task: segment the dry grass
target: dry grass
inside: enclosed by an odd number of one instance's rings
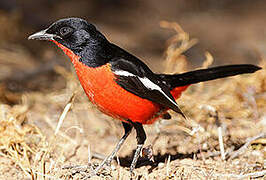
[[[142,166],[136,169],[136,177],[144,179],[219,179],[246,178],[265,175],[265,160],[266,156],[265,135],[251,142],[242,152],[231,160],[232,151],[237,150],[246,143],[246,139],[257,135],[266,131],[266,61],[262,59],[260,65],[264,69],[252,75],[243,75],[208,83],[193,85],[186,91],[178,101],[182,109],[189,118],[186,122],[172,111],[172,120],[160,120],[153,126],[145,127],[148,135],[147,145],[152,143],[155,163]],[[97,151],[106,154],[110,153],[121,133],[122,128],[118,126],[119,122],[99,113],[88,101],[74,75],[61,67],[56,67],[56,71],[66,79],[67,84],[65,89],[49,93],[35,92],[20,94],[21,103],[11,106],[4,104],[0,105],[0,154],[5,160],[1,160],[0,177],[8,176],[14,179],[20,178],[43,179],[79,179],[86,175],[80,170],[61,169],[62,167],[73,164],[82,164],[86,166],[88,162],[88,154],[92,155],[91,163],[99,163]],[[177,32],[168,42],[169,46],[166,52],[166,73],[182,72],[188,70],[187,64],[188,60],[182,53],[197,43],[197,39],[190,39],[188,34],[176,23],[161,22],[161,27],[173,29]],[[131,136],[119,155],[120,166],[115,163],[112,168],[103,170],[96,179],[128,179],[129,175],[128,169],[129,157],[135,145],[135,137]],[[201,67],[206,68],[212,64],[214,58],[206,52],[206,60]],[[220,151],[221,143],[224,147],[225,160],[222,160]],[[219,143],[217,121],[219,121],[219,125],[222,135]],[[17,173],[12,173],[7,169],[15,169]]]

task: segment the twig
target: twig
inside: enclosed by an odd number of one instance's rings
[[[69,136],[65,133],[68,129],[64,132],[65,131],[59,131],[58,134],[62,137],[71,142],[72,144],[77,145],[77,142],[74,140]],[[56,126],[55,128],[54,125],[49,117],[45,116],[44,115],[44,119],[48,125],[52,130],[55,130]],[[53,141],[54,140],[50,141],[53,142]]]
[[[66,162],[73,157],[76,156],[77,152],[80,147],[80,145],[77,145],[74,149],[73,153],[67,157],[65,159]]]
[[[207,68],[211,65],[212,65],[214,60],[212,55],[207,51],[206,53],[205,51],[205,56],[206,58],[202,65],[202,68]]]
[[[209,105],[203,105],[199,108],[204,109],[205,109],[209,111],[210,112],[209,114],[210,116],[215,118],[215,123],[218,128],[218,134],[219,144],[221,155],[221,159],[224,160],[225,160],[225,153],[223,139],[222,128],[221,124],[222,125],[219,118],[218,112],[213,106]]]
[[[91,155],[93,159],[94,158],[101,160],[104,160],[106,158],[105,155],[95,152],[94,151]],[[113,157],[116,158],[116,157],[117,156]]]
[[[219,144],[219,145],[221,153],[221,156],[222,160],[225,160],[225,153],[223,141],[222,128],[223,127],[219,126],[218,129]]]
[[[64,120],[72,105],[76,94],[76,92],[74,92],[71,97],[64,109],[60,117],[55,131],[54,133],[55,137],[59,131],[60,128],[63,122],[63,120]]]
[[[203,157],[207,158],[220,156],[221,155],[221,151],[218,151],[214,152],[210,152],[208,153]],[[233,145],[232,147],[228,148],[225,153],[225,157],[232,153],[234,149]],[[197,158],[204,158],[201,156],[199,157]]]
[[[169,176],[169,169],[171,158],[171,156],[169,155],[167,160],[166,169],[166,174],[168,178]]]
[[[42,165],[43,167],[43,180],[45,180],[46,171],[45,167],[46,163],[44,160]]]
[[[50,179],[56,179],[56,177],[51,175],[41,173],[37,171],[31,170],[32,173],[38,175],[46,177]]]
[[[67,165],[62,167],[63,171],[65,169],[87,169],[88,166],[86,165]]]
[[[237,157],[241,154],[245,152],[246,151],[248,147],[252,142],[253,141],[257,139],[266,137],[266,133],[260,133],[260,134],[250,138],[247,138],[246,143],[240,148],[236,151],[232,152],[232,154],[230,156],[229,160],[231,160]]]
[[[262,170],[264,171],[252,172],[254,173],[240,174],[215,174],[220,177],[223,176],[221,177],[235,178],[239,179],[248,178],[255,178],[262,177],[266,175],[266,170]]]
[[[91,165],[91,158],[92,158],[91,154],[90,145],[88,145],[88,165]]]

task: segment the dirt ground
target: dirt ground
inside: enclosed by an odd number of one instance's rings
[[[266,179],[266,62],[265,58],[266,48],[265,40],[266,14],[264,10],[266,3],[259,1],[232,2],[228,0],[217,4],[207,0],[204,6],[198,1],[185,2],[172,0],[165,4],[160,1],[138,1],[125,4],[121,1],[111,1],[118,4],[108,4],[109,1],[69,1],[62,4],[62,0],[55,3],[40,1],[41,7],[33,8],[34,4],[29,0],[23,4],[19,1],[1,1],[0,6],[0,65],[0,179],[84,179],[88,177],[92,179],[170,179]],[[185,120],[171,110],[171,120],[160,120],[153,125],[144,126],[148,137],[144,147],[152,147],[153,161],[141,156],[133,176],[130,176],[129,168],[136,145],[135,131],[131,134],[110,167],[106,167],[93,177],[89,177],[92,171],[113,149],[123,132],[120,122],[100,113],[87,99],[67,58],[56,48],[51,48],[51,43],[37,42],[30,42],[25,39],[30,33],[37,31],[56,19],[70,15],[87,16],[114,42],[140,57],[156,72],[182,72],[197,68],[204,68],[215,65],[237,63],[254,63],[264,68],[253,74],[244,75],[193,85],[177,101],[189,120]],[[33,18],[30,9],[37,14]],[[113,9],[120,9],[119,13]],[[102,2],[105,8],[103,12]],[[98,10],[102,10],[100,15]]]

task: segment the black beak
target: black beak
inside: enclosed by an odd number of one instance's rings
[[[60,38],[60,39],[62,38],[56,35],[47,33],[47,31],[46,33],[47,29],[44,30],[43,30],[39,32],[33,34],[28,37],[28,40],[54,40],[54,38]]]

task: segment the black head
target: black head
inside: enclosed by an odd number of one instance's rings
[[[51,26],[46,29],[36,33],[28,37],[28,39],[41,40],[52,40],[56,41],[75,52],[77,52],[81,51],[83,47],[90,45],[95,45],[100,43],[104,41],[106,41],[105,37],[97,30],[95,26],[80,18],[68,18],[64,19],[61,19],[52,24]]]

